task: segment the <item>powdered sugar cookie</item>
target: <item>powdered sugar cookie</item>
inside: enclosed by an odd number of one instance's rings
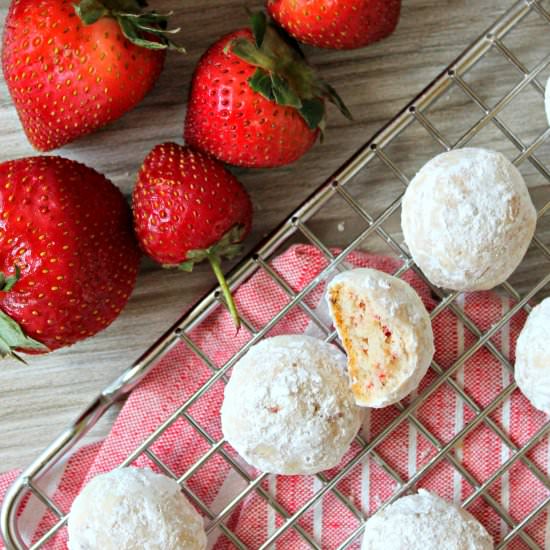
[[[265,472],[280,474],[312,474],[336,466],[348,449],[361,424],[362,414],[354,402],[345,372],[346,358],[336,347],[314,338],[302,335],[290,335],[269,338],[252,347],[235,366],[229,382],[226,387],[221,413],[222,429],[225,437],[247,462]]]
[[[515,379],[520,389],[536,408],[550,415],[550,298],[546,298],[537,306],[533,308],[523,328],[517,341],[515,371]]]
[[[494,547],[492,539],[483,526],[468,512],[426,491],[421,489],[418,494],[402,497],[367,521],[361,550],[492,550]]]
[[[92,479],[74,501],[68,521],[69,550],[205,550],[207,542],[202,519],[181,492],[179,486],[174,480],[146,469],[123,468],[99,475]]]
[[[505,281],[519,265],[526,252],[535,230],[536,213],[523,178],[517,168],[500,153],[476,148],[465,148],[440,154],[428,162],[412,180],[404,196],[402,206],[402,227],[406,243],[414,260],[431,282],[438,286],[460,291],[488,290]]]

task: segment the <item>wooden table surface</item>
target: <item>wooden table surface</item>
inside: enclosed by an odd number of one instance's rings
[[[355,122],[349,123],[331,108],[327,139],[292,167],[269,171],[238,171],[239,176],[252,195],[256,211],[255,227],[249,246],[271,230],[348,157],[399,110],[515,0],[404,0],[402,18],[396,33],[386,41],[358,51],[340,52],[306,49],[307,54],[326,79],[336,86],[355,115]],[[99,336],[47,356],[31,358],[26,368],[7,360],[0,366],[0,472],[28,464],[90,401],[96,394],[172,324],[190,304],[213,285],[213,278],[205,266],[190,274],[164,271],[145,260],[136,289],[126,309],[117,321]],[[188,55],[170,54],[164,71],[156,87],[134,111],[102,130],[62,149],[59,154],[82,161],[106,174],[128,195],[131,191],[137,169],[147,152],[157,143],[167,140],[181,141],[186,99],[192,70],[199,56],[212,41],[247,22],[242,0],[168,0],[153,2],[154,6],[175,12],[174,23],[183,28],[181,39],[188,48]],[[3,81],[0,86],[0,161],[36,154],[25,139]],[[10,1],[0,0],[0,19],[4,19]],[[108,420],[102,424],[102,430],[108,429]],[[260,2],[247,2],[251,8]]]

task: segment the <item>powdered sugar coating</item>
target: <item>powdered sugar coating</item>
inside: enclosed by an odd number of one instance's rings
[[[385,509],[376,514],[367,521],[361,550],[490,550],[494,548],[492,539],[483,526],[468,512],[422,489],[417,494],[404,497],[399,499]]]
[[[519,265],[533,236],[536,223],[536,213],[521,173],[501,153],[477,148],[466,148],[440,154],[428,162],[413,179],[404,196],[402,206],[402,227],[406,243],[415,261],[431,282],[441,287],[462,291],[488,290],[505,281]]]
[[[225,437],[246,461],[261,471],[278,474],[312,474],[336,466],[341,460],[359,429],[363,414],[354,403],[345,372],[346,358],[336,347],[315,338],[303,335],[286,335],[266,339],[251,348],[235,366],[229,382],[226,387],[221,413],[222,429]]]
[[[515,378],[520,389],[536,408],[550,415],[550,298],[546,298],[540,304],[533,308],[523,328],[517,341],[516,351]]]
[[[177,483],[172,479],[145,469],[122,468],[94,477],[73,502],[68,522],[69,550],[205,550],[207,542],[202,519],[181,492]]]
[[[360,268],[340,273],[328,285],[326,296],[335,326],[348,354],[348,369],[351,379],[353,391],[357,405],[379,408],[395,404],[417,388],[428,369],[434,354],[434,338],[429,314],[419,296],[409,284],[398,278],[374,269]],[[383,344],[387,347],[386,356],[382,356],[381,368],[386,370],[386,385],[379,388],[372,387],[368,390],[361,382],[365,369],[370,366],[374,354],[381,356],[373,347],[378,342],[367,332],[370,317],[375,316],[392,334]],[[351,295],[364,307],[360,312],[355,304],[343,304]],[[359,338],[349,338],[352,319],[355,324],[354,330]],[[334,301],[334,290],[341,289],[347,291],[338,293],[339,299]]]

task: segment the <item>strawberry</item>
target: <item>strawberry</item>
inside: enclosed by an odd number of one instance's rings
[[[134,226],[142,249],[156,261],[167,267],[176,267],[189,273],[197,263],[208,259],[218,280],[235,323],[239,327],[239,317],[221,268],[221,258],[231,259],[239,254],[242,248],[240,244],[250,232],[252,220],[252,205],[248,194],[240,182],[217,161],[201,153],[174,143],[165,143],[155,147],[146,157],[138,175],[137,183],[133,193],[133,203]]]
[[[140,253],[132,232],[129,208],[119,190],[101,174],[79,163],[59,157],[49,156],[22,159],[0,163],[0,203],[2,207],[0,228],[0,356],[15,355],[14,351],[43,352],[69,345],[95,334],[110,324],[118,315],[126,303],[136,281]]]
[[[162,69],[167,47],[177,47],[169,40],[165,30],[166,16],[151,12],[142,13],[143,0],[82,0],[75,6],[71,0],[13,0],[6,19],[3,40],[2,63],[5,79],[27,137],[35,148],[42,151],[52,150],[91,132],[118,118],[138,104],[152,87]]]
[[[387,37],[395,30],[399,19],[401,4],[401,0],[268,0],[267,9],[272,18],[291,35],[301,42],[322,48],[339,49],[353,49],[362,47]]]
[[[189,98],[184,135],[187,145],[212,155],[225,162],[235,165],[259,168],[282,166],[294,162],[311,148],[325,124],[325,99],[335,103],[347,117],[352,117],[332,87],[318,77],[314,70],[306,63],[299,50],[272,26],[267,24],[266,16],[260,13],[252,17],[252,29],[242,29],[229,34],[212,45],[199,61],[194,74]]]

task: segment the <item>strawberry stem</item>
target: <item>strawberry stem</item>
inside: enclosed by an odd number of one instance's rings
[[[207,257],[220,286],[223,295],[227,306],[238,331],[240,329],[241,322],[231,291],[228,285],[221,267],[221,262],[219,256],[213,252],[208,252]]]
[[[180,270],[187,272],[192,272],[195,264],[199,263],[208,259],[222,291],[227,306],[238,332],[241,323],[237,309],[230,290],[221,267],[221,258],[233,259],[242,252],[242,246],[241,242],[246,235],[245,227],[240,224],[236,224],[215,244],[205,249],[197,249],[188,251],[185,260],[176,266],[172,265],[166,265],[163,267],[176,267]]]

